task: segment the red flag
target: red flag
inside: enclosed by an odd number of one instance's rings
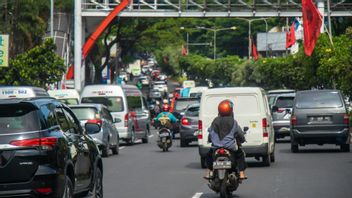
[[[302,0],[302,13],[303,17],[304,37],[304,46],[305,54],[310,57],[313,51],[317,40],[320,34],[320,31],[322,23],[322,16],[313,3],[312,0]]]
[[[69,80],[73,79],[74,75],[74,65],[72,64],[69,68],[69,69],[66,75],[66,79]]]
[[[286,33],[286,48],[288,48],[295,44],[296,40],[295,33],[295,23],[292,23],[291,28],[290,26],[290,31],[289,35],[287,31]]]
[[[184,46],[183,44],[182,46],[182,56],[186,56],[188,52],[187,51],[187,50]]]
[[[256,46],[254,42],[252,42],[252,55],[254,59],[254,60],[258,60],[259,58],[259,57]]]

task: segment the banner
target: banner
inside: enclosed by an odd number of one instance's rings
[[[9,42],[9,35],[1,35],[0,33],[0,67],[7,67],[9,66],[8,62]]]

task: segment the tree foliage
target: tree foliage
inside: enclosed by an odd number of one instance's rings
[[[29,85],[41,87],[46,88],[47,85],[53,83],[60,81],[62,76],[66,69],[63,62],[62,58],[58,56],[55,52],[56,46],[52,39],[48,39],[42,44],[37,46],[18,56],[14,59],[10,61],[10,66],[5,68],[0,68],[0,85]]]

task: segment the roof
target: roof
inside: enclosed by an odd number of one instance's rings
[[[297,91],[290,89],[278,89],[276,90],[270,90],[269,89],[268,94],[273,94],[288,93],[292,93]]]
[[[35,97],[31,98],[23,98],[5,99],[0,99],[0,103],[1,105],[5,104],[9,104],[26,103],[31,103],[36,106],[38,107],[44,104],[50,103],[53,102],[58,102],[55,98],[49,97]]]
[[[100,109],[105,107],[106,109],[107,107],[105,105],[96,103],[80,103],[82,104],[74,105],[69,105],[70,108],[77,108],[81,107],[92,108],[92,107]]]
[[[227,87],[225,88],[216,88],[205,90],[203,93],[203,95],[211,94],[215,94],[232,93],[245,93],[262,92],[263,90],[263,89],[259,87]]]
[[[301,93],[314,92],[340,92],[340,90],[334,89],[314,89],[312,90],[305,90],[297,91],[297,93]]]

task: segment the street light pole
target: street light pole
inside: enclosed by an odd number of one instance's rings
[[[50,35],[52,39],[54,36],[54,0],[50,0]]]

